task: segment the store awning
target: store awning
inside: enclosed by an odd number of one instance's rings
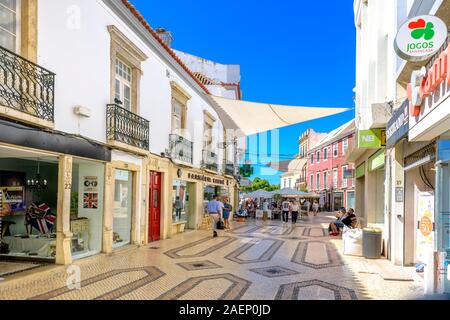
[[[345,108],[331,108],[315,107],[293,106],[276,105],[265,103],[258,103],[246,101],[228,99],[210,95],[209,97],[213,100],[221,113],[222,120],[230,127],[241,130],[244,135],[251,135],[296,124],[313,120],[341,113],[351,109]]]

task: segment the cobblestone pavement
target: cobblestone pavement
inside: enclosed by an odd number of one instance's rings
[[[342,256],[342,240],[328,237],[326,227],[333,217],[323,214],[318,217],[311,217],[299,222],[294,226],[276,221],[251,221],[247,223],[234,223],[232,232],[222,232],[218,238],[212,238],[209,231],[188,232],[170,239],[152,243],[143,247],[130,246],[108,255],[101,255],[73,262],[81,271],[80,289],[68,289],[67,284],[68,266],[47,266],[23,272],[0,281],[0,299],[191,299],[195,300],[218,299],[272,300],[277,299],[291,300],[342,299],[417,299],[422,297],[422,280],[414,274],[412,268],[397,268],[382,260],[369,261],[359,257]]]

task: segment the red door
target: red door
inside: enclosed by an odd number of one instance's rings
[[[149,207],[149,228],[148,233],[149,242],[156,241],[160,239],[160,222],[161,200],[161,173],[155,172],[150,173]]]

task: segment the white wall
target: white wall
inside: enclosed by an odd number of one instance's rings
[[[57,130],[80,135],[102,142],[106,142],[106,106],[110,102],[110,36],[106,26],[114,25],[149,57],[142,65],[143,74],[141,78],[140,95],[140,115],[150,121],[150,151],[158,155],[169,148],[169,135],[171,128],[171,90],[170,81],[174,80],[193,97],[188,103],[187,128],[195,144],[194,157],[194,165],[199,166],[202,158],[203,110],[206,110],[216,118],[215,130],[216,142],[222,137],[223,127],[217,114],[204,98],[203,93],[194,88],[184,75],[169,66],[166,60],[152,47],[142,40],[100,0],[41,0],[39,4],[38,21],[38,64],[56,73],[55,126]],[[81,105],[91,109],[91,118],[80,118],[72,112],[75,105]],[[219,163],[224,157],[219,151]]]

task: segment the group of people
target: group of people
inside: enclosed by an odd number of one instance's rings
[[[319,212],[319,204],[316,199],[314,201],[312,205],[312,207],[310,202],[307,198],[307,200],[305,200],[304,205],[306,208],[307,213],[309,216],[311,209],[315,217],[316,216],[317,216]]]
[[[223,220],[223,225],[225,230],[230,229],[229,219],[232,210],[232,206],[229,202],[229,199],[226,197],[223,198],[223,202],[219,200],[218,196],[214,195],[212,199],[208,202],[207,206],[207,210],[212,219],[212,223],[213,237],[218,237],[217,229],[218,231],[218,223]]]
[[[343,207],[337,212],[336,217],[336,221],[330,223],[329,228],[329,232],[330,236],[337,236],[340,234],[340,230],[344,228],[345,225],[349,228],[356,228],[357,226],[357,218],[355,214],[353,209],[351,208],[347,210]]]

